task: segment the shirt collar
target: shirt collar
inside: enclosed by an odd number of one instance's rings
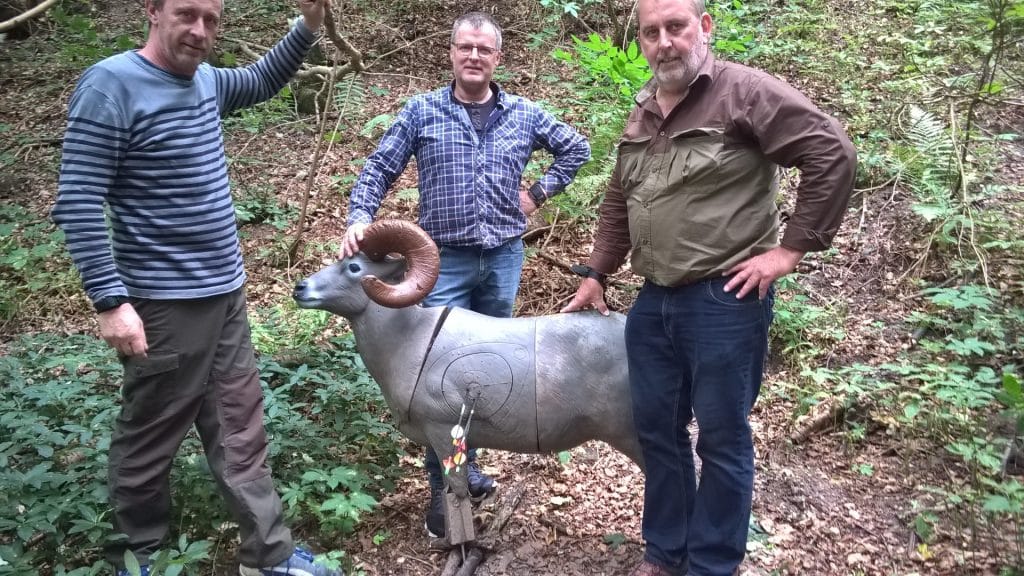
[[[492,81],[489,84],[492,93],[496,95],[496,107],[501,108],[505,108],[505,94],[498,84]],[[453,105],[458,104],[458,101],[454,94],[455,86],[455,82],[453,79],[448,88],[449,103]]]

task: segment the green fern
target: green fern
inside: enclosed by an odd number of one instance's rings
[[[910,106],[907,112],[909,124],[904,136],[910,148],[910,154],[904,160],[904,177],[917,200],[912,209],[927,221],[945,220],[960,211],[953,205],[952,193],[957,174],[955,158],[956,148],[953,136],[943,123],[932,113],[916,106]]]
[[[367,101],[366,89],[361,75],[349,73],[335,84],[335,103],[339,113],[345,116],[350,116],[355,112],[359,112],[363,110]]]

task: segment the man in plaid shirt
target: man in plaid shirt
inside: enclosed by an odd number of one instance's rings
[[[420,197],[419,224],[439,246],[442,264],[436,286],[424,301],[423,306],[458,306],[496,317],[511,317],[524,257],[521,236],[526,229],[527,217],[546,200],[564,189],[591,154],[586,138],[530,100],[503,92],[491,79],[501,57],[501,29],[487,13],[471,12],[457,19],[453,25],[450,54],[455,80],[448,86],[411,98],[367,161],[350,196],[348,224],[341,251],[342,258],[358,252],[366,226],[372,222],[385,194],[405,168],[411,156],[416,155]],[[432,493],[426,520],[428,531],[435,536],[444,536],[443,483],[438,456],[428,446],[425,461]],[[555,157],[544,176],[528,189],[520,188],[523,171],[533,151],[544,148]],[[495,490],[494,481],[480,471],[470,450],[469,481],[471,495],[480,499]]]

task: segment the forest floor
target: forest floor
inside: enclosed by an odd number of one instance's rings
[[[842,427],[824,429],[797,443],[792,437],[799,428],[795,389],[802,366],[787,366],[776,349],[751,421],[756,441],[756,485],[748,553],[741,574],[996,574],[997,568],[953,527],[940,532],[925,549],[914,535],[915,500],[926,486],[941,486],[946,475],[955,474],[933,447],[904,442],[886,422],[869,419],[865,438],[854,443]],[[566,462],[553,455],[523,455],[486,450],[479,460],[500,485],[499,495],[522,489],[523,498],[478,574],[624,575],[641,559],[642,474],[631,462],[602,443],[575,448]],[[344,228],[347,190],[377,138],[357,135],[361,121],[398,110],[405,98],[448,82],[447,34],[437,35],[460,10],[453,3],[431,2],[434,13],[383,24],[358,11],[346,17],[342,29],[359,49],[380,55],[411,38],[425,38],[375,65],[362,80],[367,89],[357,115],[342,128],[346,136],[324,153],[312,192],[304,245],[322,247],[299,261],[282,265],[274,252],[282,233],[266,225],[246,227],[243,237],[252,309],[289,299],[293,283],[328,260]],[[801,281],[813,301],[844,312],[843,338],[835,342],[824,364],[885,363],[915,343],[903,322],[911,303],[921,296],[904,275],[922,248],[906,241],[919,235],[911,226],[905,199],[890,189],[858,192],[832,252],[810,256],[800,265]],[[18,161],[0,174],[0,201],[19,203],[45,218],[54,196],[67,99],[82,68],[56,54],[45,32],[19,46],[22,55],[35,51],[33,58],[10,59],[1,44],[0,145]],[[404,479],[360,525],[355,536],[338,544],[367,575],[438,575],[448,552],[433,547],[422,526],[429,493],[417,449],[410,444]],[[278,205],[296,207],[301,201],[316,142],[315,123],[291,120],[268,120],[251,130],[231,126],[224,134],[235,190],[274,189]],[[586,261],[593,227],[561,226],[538,221],[531,236],[517,314],[555,313],[574,293],[578,280],[563,265]],[[527,34],[511,24],[506,35],[506,55],[501,78],[504,90],[535,98],[548,98],[555,89],[537,79],[545,72],[562,74],[561,65],[542,52],[524,50]],[[95,323],[81,294],[69,294],[66,302],[53,303],[6,329],[3,339],[28,331],[96,332]],[[112,2],[93,2],[93,20],[137,32],[143,16]],[[273,38],[239,14],[227,21],[221,44],[233,37]],[[625,272],[609,293],[610,302],[624,312],[639,281]],[[392,193],[378,217],[415,218],[415,202]],[[570,109],[562,115],[567,122],[583,126],[586,111]],[[500,497],[478,507],[478,517],[485,525]],[[394,189],[415,188],[415,171],[410,167]],[[1006,170],[1021,175],[1024,158],[1020,154],[1008,160]],[[315,533],[300,535],[315,544]]]

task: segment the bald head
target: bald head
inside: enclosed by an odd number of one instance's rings
[[[706,11],[706,4],[704,0],[689,0],[689,4],[692,6],[694,15],[699,16]],[[640,6],[655,0],[640,0],[638,4]]]

